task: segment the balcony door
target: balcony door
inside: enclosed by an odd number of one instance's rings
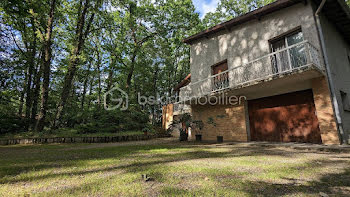
[[[212,91],[215,91],[223,89],[229,86],[228,72],[224,72],[228,70],[228,65],[226,60],[224,61],[219,63],[213,66],[212,67],[212,76],[213,74],[212,81]]]
[[[305,65],[307,62],[304,44],[300,43],[304,41],[303,37],[303,33],[300,31],[296,31],[298,32],[291,33],[274,40],[275,41],[271,41],[271,48],[272,52],[277,52],[270,58],[272,58],[272,62],[273,72],[275,73],[279,73],[294,69],[295,68]]]

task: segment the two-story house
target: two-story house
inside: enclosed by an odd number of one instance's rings
[[[195,135],[201,135],[201,139],[205,141],[264,141],[287,142],[301,142],[331,144],[347,143],[350,126],[350,108],[349,104],[350,82],[350,11],[344,0],[278,0],[273,3],[218,25],[185,39],[184,42],[190,45],[191,53],[190,63],[191,67],[191,83],[180,89],[181,102],[190,105],[192,114],[194,120],[203,122],[204,128],[192,130],[190,139],[195,139]]]

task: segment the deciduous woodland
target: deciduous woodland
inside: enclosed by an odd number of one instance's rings
[[[37,132],[50,132],[62,129],[73,129],[85,133],[149,130],[161,123],[161,103],[141,105],[138,101],[138,95],[160,97],[173,95],[173,88],[190,73],[189,47],[181,41],[187,37],[214,25],[245,13],[272,2],[272,0],[241,0],[237,1],[221,0],[215,11],[204,14],[197,13],[192,0],[28,0],[5,0],[0,2],[0,67],[0,133]],[[115,110],[105,110],[104,102],[111,103],[114,98],[104,95],[116,87],[128,94],[128,107],[127,111]]]

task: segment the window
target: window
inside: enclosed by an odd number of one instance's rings
[[[271,41],[270,40],[271,46],[271,52],[277,52],[272,58],[272,64],[274,73],[278,73],[294,69],[301,66],[306,65],[307,59],[305,51],[305,46],[302,44],[298,44],[304,41],[303,34],[300,29],[299,30],[289,33]],[[289,47],[290,49],[284,50]]]
[[[342,101],[343,106],[343,110],[346,111],[350,112],[350,104],[348,96],[346,92],[342,91],[340,91],[340,93]]]
[[[226,60],[212,66],[212,75],[214,76],[212,79],[212,91],[214,91],[226,88],[230,85],[229,84],[228,72],[224,72],[228,70],[228,67],[227,60]]]

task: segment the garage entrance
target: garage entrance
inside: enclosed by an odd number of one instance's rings
[[[251,141],[291,142],[320,143],[322,143],[318,121],[316,113],[312,90],[307,90],[298,92],[291,93],[248,101],[249,119],[250,123],[251,137]]]

